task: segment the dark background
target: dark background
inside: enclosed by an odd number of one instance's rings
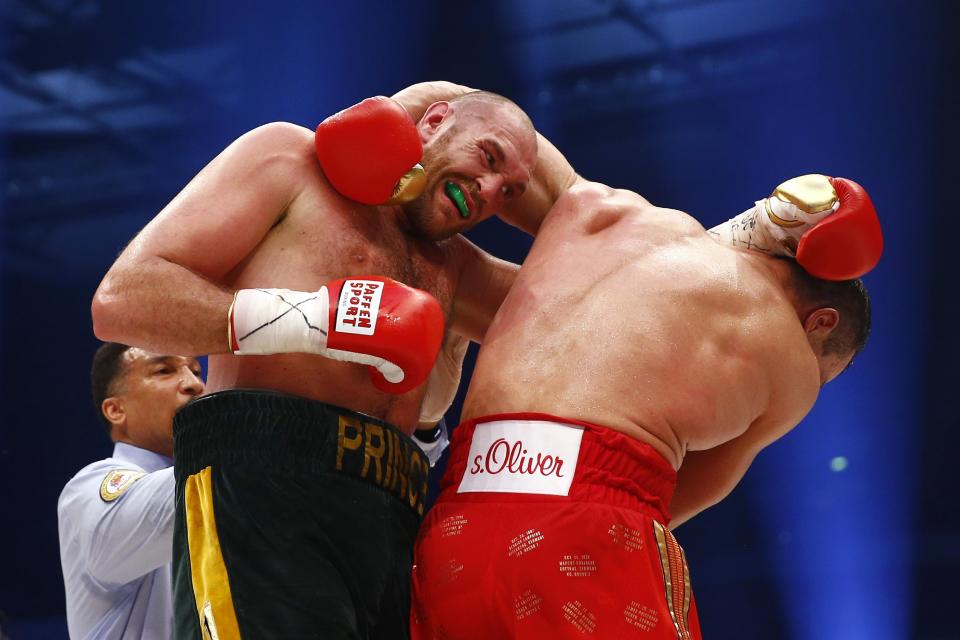
[[[312,128],[320,119],[369,95],[392,93],[416,81],[442,78],[514,97],[583,176],[639,192],[655,203],[688,211],[709,226],[742,211],[784,179],[810,171],[852,177],[868,188],[885,224],[886,257],[866,279],[874,301],[874,330],[869,346],[849,372],[825,389],[815,409],[793,433],[761,454],[741,485],[726,501],[677,530],[691,563],[705,637],[712,639],[943,639],[959,637],[951,613],[960,590],[960,512],[957,508],[958,420],[955,409],[960,351],[955,257],[960,56],[949,2],[774,0],[556,0],[233,3],[70,0],[0,0],[0,332],[0,593],[1,627],[12,638],[66,638],[55,507],[58,493],[74,471],[111,451],[88,401],[88,362],[97,345],[89,319],[89,298],[119,249],[214,155],[242,132],[268,121],[287,120]],[[530,239],[493,220],[470,233],[475,242],[501,257],[522,261]]]

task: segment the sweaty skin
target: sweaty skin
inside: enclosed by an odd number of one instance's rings
[[[462,419],[509,412],[540,412],[602,424],[651,445],[679,470],[677,491],[671,508],[675,526],[724,497],[735,486],[758,451],[796,425],[811,408],[819,392],[822,372],[785,286],[789,265],[768,256],[720,245],[693,218],[681,212],[654,207],[638,194],[583,182],[566,193],[547,214],[518,277],[485,336],[463,409]]]
[[[836,323],[836,310],[807,308],[790,294],[791,265],[783,260],[721,242],[715,230],[708,232],[686,213],[655,207],[637,194],[583,181],[551,142],[538,134],[538,156],[534,176],[524,196],[498,217],[537,237],[514,285],[484,337],[463,410],[462,419],[509,412],[539,412],[602,424],[651,445],[679,471],[670,510],[674,527],[724,498],[738,483],[758,452],[797,425],[814,404],[822,385],[843,371],[851,356],[825,358],[814,351]],[[399,93],[415,118],[432,102],[467,93],[471,88],[443,81],[416,84]]]
[[[426,385],[398,397],[375,390],[364,367],[301,353],[235,357],[228,351],[226,322],[235,289],[273,287],[313,292],[330,280],[345,276],[384,275],[434,294],[444,309],[451,332],[479,340],[508,287],[516,268],[483,252],[459,235],[435,243],[421,238],[402,207],[367,207],[341,197],[327,182],[314,155],[314,132],[288,123],[271,123],[245,134],[214,159],[126,248],[100,284],[93,302],[94,329],[98,337],[168,353],[210,354],[207,393],[234,388],[271,389],[335,404],[391,422],[409,433],[415,428]],[[536,150],[532,132],[526,140],[475,115],[447,153],[443,169],[473,189],[472,202],[477,212],[465,221],[453,202],[435,197],[428,208],[430,226],[454,233],[508,207],[511,193],[521,193],[535,162]],[[424,117],[419,127],[423,140],[435,134],[454,110],[442,104]],[[483,146],[493,130],[503,155],[495,167],[487,166]]]

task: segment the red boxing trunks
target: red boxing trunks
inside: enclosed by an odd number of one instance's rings
[[[651,447],[615,431],[575,420],[526,413],[489,416],[461,424],[454,432],[451,454],[439,497],[421,527],[415,549],[411,627],[413,640],[532,639],[560,640],[565,638],[699,640],[701,636],[684,553],[664,524],[669,520],[667,510],[677,478],[674,469]]]

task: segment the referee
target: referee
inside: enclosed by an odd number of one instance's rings
[[[59,535],[69,633],[72,639],[172,639],[173,635],[171,566],[175,487],[172,464],[172,417],[177,410],[204,391],[200,366],[196,358],[156,354],[117,343],[106,343],[96,351],[91,370],[92,398],[109,437],[115,443],[112,456],[85,466],[65,485],[58,502]]]

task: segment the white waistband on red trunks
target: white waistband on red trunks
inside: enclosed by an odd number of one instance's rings
[[[468,419],[454,429],[446,472],[441,480],[437,504],[454,501],[473,502],[579,501],[604,503],[631,509],[645,510],[663,524],[669,521],[668,507],[676,484],[676,471],[660,454],[649,445],[610,428],[581,420],[534,412],[518,412],[490,415]]]
[[[577,467],[583,432],[583,426],[539,420],[506,419],[478,424],[473,433],[464,474],[456,493],[484,492],[501,493],[523,493],[567,496]]]

